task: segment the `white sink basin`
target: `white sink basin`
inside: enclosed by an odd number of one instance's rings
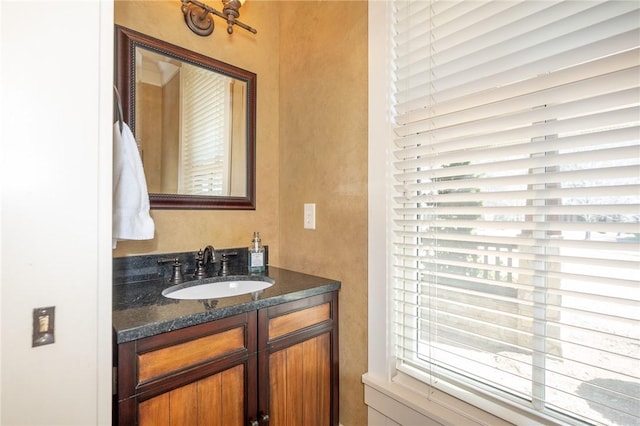
[[[256,292],[267,288],[273,285],[275,281],[269,277],[256,275],[257,276],[238,276],[218,277],[197,281],[193,281],[173,286],[165,289],[162,293],[163,296],[174,299],[190,300],[211,299],[241,295]]]

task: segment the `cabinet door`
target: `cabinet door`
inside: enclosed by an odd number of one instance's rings
[[[259,364],[258,371],[259,393],[259,411],[263,420],[268,415],[268,426],[329,426],[338,424],[338,353],[337,294],[333,292],[260,310],[258,314],[259,320]]]
[[[269,410],[269,426],[297,425],[316,426],[326,426],[330,424],[331,384],[331,356],[330,351],[331,345],[329,332],[272,353],[269,357],[269,391],[270,395]]]
[[[181,426],[185,425],[198,426],[240,426],[244,424],[245,396],[245,373],[244,363],[229,369],[154,397],[138,404],[138,425],[143,426]]]
[[[256,416],[257,406],[256,312],[254,311],[118,345],[118,400],[116,417],[120,426],[147,425],[197,426],[202,425],[243,425]]]

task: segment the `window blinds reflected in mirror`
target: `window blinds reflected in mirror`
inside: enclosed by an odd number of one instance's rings
[[[180,168],[178,175],[178,193],[185,194],[226,196],[227,195],[241,195],[246,183],[241,179],[232,179],[231,170],[235,161],[245,164],[244,152],[233,149],[235,137],[244,140],[244,135],[236,135],[243,130],[234,128],[233,123],[237,121],[236,114],[244,117],[245,109],[242,101],[244,94],[243,86],[227,76],[211,73],[189,64],[184,64],[181,70],[181,107],[185,114],[181,121]],[[204,92],[208,96],[201,96]]]

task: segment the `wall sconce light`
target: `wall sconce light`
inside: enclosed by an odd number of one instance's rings
[[[245,0],[222,0],[223,6],[223,11],[221,12],[197,0],[181,0],[183,4],[181,8],[187,25],[193,32],[201,36],[208,36],[213,32],[214,24],[211,14],[219,16],[227,21],[227,30],[228,34],[233,34],[233,25],[237,25],[252,33],[256,34],[257,30],[237,20],[239,16],[239,10]]]

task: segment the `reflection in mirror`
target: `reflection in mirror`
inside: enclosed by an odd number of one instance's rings
[[[155,193],[171,193],[191,195],[246,196],[246,134],[246,83],[137,46],[136,51],[136,136],[141,149],[149,191]]]
[[[117,79],[123,99],[124,114],[140,146],[152,208],[255,209],[255,94],[256,78],[254,74],[121,27],[116,27]]]

